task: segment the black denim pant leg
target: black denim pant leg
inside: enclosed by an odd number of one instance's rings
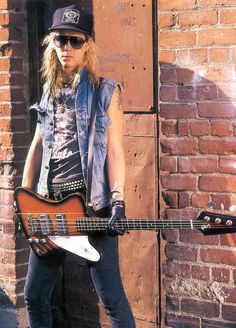
[[[51,295],[57,279],[60,266],[63,262],[64,258],[64,254],[51,255],[44,257],[40,258],[34,254],[31,249],[29,260],[27,279],[24,292],[25,294],[25,301],[27,309],[30,328],[52,328],[52,317],[50,301]]]
[[[90,236],[89,239],[94,247],[100,251],[101,255],[101,259],[97,262],[88,262],[91,276],[97,293],[102,303],[111,322],[112,328],[135,328],[135,321],[128,301],[125,294],[120,274],[118,251],[118,237],[111,237],[105,234],[96,235]]]

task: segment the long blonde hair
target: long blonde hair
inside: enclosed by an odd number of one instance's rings
[[[42,61],[41,71],[42,75],[42,80],[45,84],[50,94],[54,99],[58,97],[61,88],[63,84],[61,63],[58,58],[55,50],[53,46],[53,39],[57,34],[56,32],[52,32],[45,37],[42,43],[43,46],[46,46],[43,56]],[[76,72],[75,71],[72,77],[72,89],[75,89],[80,77],[80,72],[82,68],[86,66],[88,70],[88,75],[89,81],[93,86],[97,85],[99,80],[98,69],[98,59],[97,61],[98,50],[95,43],[91,37],[90,42],[90,47],[84,55],[83,61]]]

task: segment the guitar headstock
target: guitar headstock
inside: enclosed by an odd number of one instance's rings
[[[202,225],[201,225],[200,229],[203,233],[207,235],[214,234],[220,234],[231,233],[236,232],[236,216],[234,216],[230,214],[223,214],[219,212],[204,211],[202,212],[201,212],[197,219],[198,220],[202,221]]]

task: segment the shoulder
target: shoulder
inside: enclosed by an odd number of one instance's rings
[[[107,109],[109,106],[113,95],[116,89],[119,85],[119,84],[117,81],[110,79],[102,77],[101,76],[99,80],[100,82],[98,88],[98,93],[99,101],[103,104],[105,109]]]

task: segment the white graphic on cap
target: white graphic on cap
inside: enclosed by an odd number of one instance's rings
[[[80,16],[80,14],[79,10],[72,9],[69,9],[65,10],[65,11],[63,15],[62,22],[67,23],[69,23],[78,24]]]

